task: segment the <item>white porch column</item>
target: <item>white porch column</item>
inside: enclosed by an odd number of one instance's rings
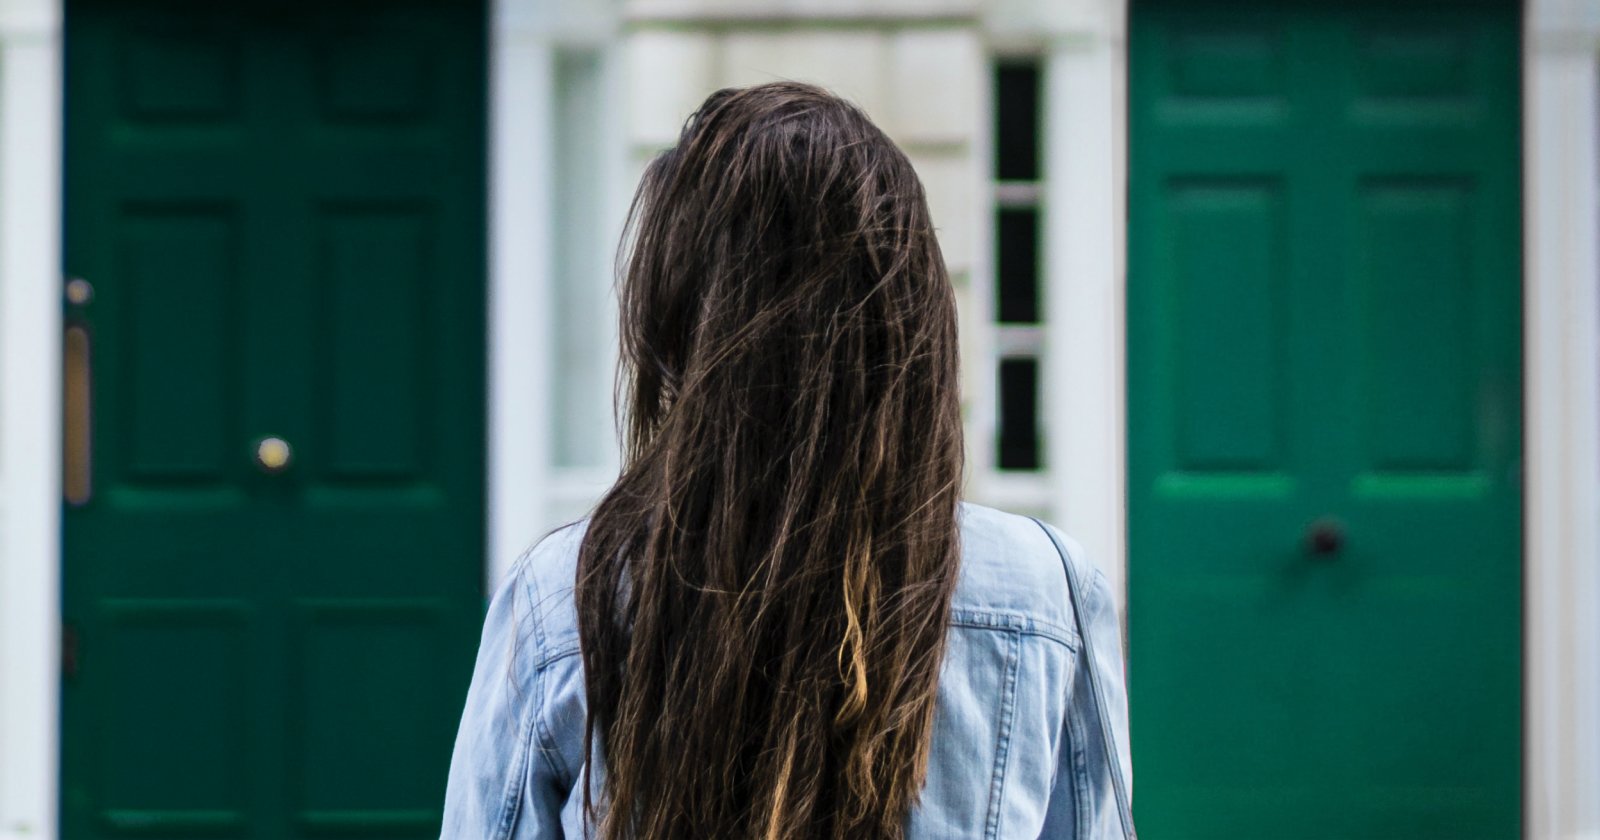
[[[1597,256],[1600,222],[1600,141],[1596,111],[1600,104],[1600,3],[1595,0],[1533,0],[1528,7],[1524,57],[1526,472],[1526,831],[1531,840],[1594,840],[1600,837],[1600,261]]]
[[[61,301],[60,255],[61,9],[57,0],[5,0],[0,3],[0,838],[52,839],[57,835],[58,717],[60,606],[59,366]]]
[[[553,59],[547,39],[542,35],[536,0],[491,0],[488,193],[488,353],[487,540],[486,587],[489,592],[530,540],[530,519],[545,511],[545,473],[550,462],[551,417],[545,397],[551,392],[551,282],[549,269],[551,176],[548,116],[551,112]]]
[[[1051,476],[1058,522],[1081,542],[1107,576],[1120,611],[1126,616],[1126,451],[1125,322],[1126,92],[1125,5],[1107,2],[1070,34],[1055,38],[1047,58],[1045,143],[1046,173],[1044,316],[1048,325],[1042,393],[1054,454]]]

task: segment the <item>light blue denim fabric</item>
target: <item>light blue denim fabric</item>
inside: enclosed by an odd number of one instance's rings
[[[1050,838],[1092,840],[1122,837],[1108,760],[1091,696],[1061,560],[1045,533],[1030,519],[964,502],[960,518],[963,557],[936,708],[932,755],[925,787],[908,823],[909,838]],[[448,840],[523,840],[582,836],[584,687],[572,592],[583,522],[552,534],[518,560],[492,599],[450,769],[441,833]],[[1132,786],[1120,627],[1105,577],[1083,558],[1081,548],[1058,532],[1082,583],[1087,643],[1094,646],[1104,700],[1126,783]],[[596,785],[603,785],[603,759],[595,755]]]

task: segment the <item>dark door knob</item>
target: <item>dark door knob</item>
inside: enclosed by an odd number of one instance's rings
[[[1305,536],[1305,550],[1313,556],[1328,558],[1338,553],[1343,547],[1345,540],[1344,529],[1340,522],[1332,518],[1324,517],[1313,522],[1308,526]]]

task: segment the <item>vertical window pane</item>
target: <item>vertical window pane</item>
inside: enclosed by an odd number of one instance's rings
[[[1009,358],[1000,360],[998,377],[999,403],[999,433],[997,463],[1000,469],[1019,470],[1037,470],[1041,465],[1037,410],[1038,361],[1031,358]]]
[[[553,461],[560,467],[600,465],[612,429],[611,414],[606,295],[611,280],[608,245],[601,238],[603,210],[595,184],[601,172],[603,97],[600,56],[591,49],[572,49],[557,53],[555,65],[554,178],[555,234],[552,239],[555,366],[553,371],[555,396]]]
[[[995,84],[995,170],[999,180],[1034,181],[1040,178],[1039,154],[1040,70],[1036,63],[1008,63],[997,66]]]
[[[998,321],[1011,323],[1035,323],[1039,321],[1039,291],[1038,282],[1039,250],[1038,246],[1039,214],[1036,207],[1021,208],[1003,208],[998,213],[996,241],[996,271],[998,291]]]

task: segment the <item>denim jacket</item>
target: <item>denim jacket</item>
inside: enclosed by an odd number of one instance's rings
[[[1085,560],[1078,545],[1056,532],[1071,559],[1080,585],[1087,640],[1077,633],[1061,557],[1036,521],[965,502],[960,511],[962,560],[936,705],[932,750],[925,786],[909,818],[907,838],[1049,838],[1095,840],[1123,837],[1110,774],[1116,766],[1131,785],[1120,627],[1105,577]],[[448,840],[528,840],[582,836],[584,685],[572,591],[584,522],[557,531],[519,558],[492,598],[450,768],[441,835]],[[1085,643],[1094,647],[1103,704],[1093,703],[1082,654]],[[1119,757],[1109,761],[1096,708],[1104,708]],[[595,755],[594,785],[603,785],[603,757]]]

